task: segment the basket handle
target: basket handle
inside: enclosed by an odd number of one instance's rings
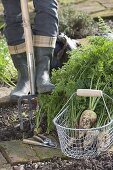
[[[100,96],[101,98],[102,94],[103,94],[101,90],[85,89],[78,89],[77,92],[77,96],[88,96],[86,97],[90,96],[95,97],[93,96],[98,96],[99,97]]]

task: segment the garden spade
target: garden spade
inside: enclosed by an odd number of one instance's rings
[[[22,109],[22,105],[23,101],[26,101],[28,105],[29,109],[28,110],[29,113],[28,113],[30,124],[31,129],[33,129],[33,115],[34,111],[37,107],[37,97],[35,93],[35,68],[34,53],[33,46],[32,33],[31,29],[29,13],[28,4],[28,0],[20,0],[21,6],[22,16],[24,32],[26,48],[27,60],[28,69],[28,73],[30,84],[30,94],[25,96],[20,97],[18,101],[18,107],[20,122],[20,127],[23,131],[23,122]]]

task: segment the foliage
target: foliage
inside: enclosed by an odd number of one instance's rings
[[[43,104],[42,111],[47,112],[48,120],[48,131],[50,131],[54,128],[52,120],[69,98],[73,92],[74,92],[78,89],[84,88],[89,90],[90,86],[93,90],[97,88],[101,90],[104,90],[105,93],[110,95],[111,97],[113,94],[113,47],[113,41],[108,40],[103,37],[93,37],[95,38],[90,38],[90,42],[88,46],[81,47],[79,50],[75,50],[70,54],[70,58],[68,62],[60,69],[58,70],[54,70],[52,74],[52,81],[55,85],[56,88],[52,94],[48,96],[49,95],[41,95],[40,98],[41,103]],[[98,108],[99,116],[101,111],[102,114],[104,109],[105,110],[104,106],[100,104]],[[112,107],[111,102],[107,102],[108,107],[110,108]],[[80,110],[81,109],[78,104],[78,109]],[[81,104],[84,99],[80,100]],[[76,111],[77,114],[80,111]],[[104,124],[105,122],[105,117],[104,119]],[[98,83],[98,88],[97,86]],[[102,122],[98,123],[99,124]]]
[[[12,80],[14,80],[16,76],[16,70],[14,68],[10,55],[8,51],[7,45],[5,40],[6,39],[2,38],[0,40],[0,83],[5,83],[11,86],[11,85],[15,85],[14,84]]]
[[[104,20],[100,17],[98,17],[98,23],[99,33],[112,33],[112,28],[111,30],[110,26],[107,25]]]
[[[96,21],[95,23],[93,19],[91,16],[84,12],[80,12],[74,11],[76,10],[71,7],[65,7],[65,8],[60,10],[59,13],[59,28],[60,32],[63,32],[69,36],[69,37],[73,38],[77,39],[75,38],[80,38],[84,37],[88,35],[94,35],[96,30],[95,29],[95,25]]]

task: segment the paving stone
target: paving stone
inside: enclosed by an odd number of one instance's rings
[[[89,13],[93,13],[99,11],[105,10],[105,7],[101,5],[101,4],[97,2],[93,2],[93,6],[92,3],[90,0],[76,5],[72,5],[72,9],[73,8],[78,11],[83,11]]]
[[[64,3],[62,4],[67,4],[72,3],[77,4],[85,1],[87,0],[68,0],[70,1],[66,0],[60,0],[61,4]]]
[[[113,0],[98,0],[98,2],[102,5],[107,8],[113,8]]]
[[[63,155],[65,154],[61,153],[61,150],[59,149],[52,148],[42,147],[38,147],[34,146],[33,149],[35,153],[36,151],[36,154],[41,161],[46,160],[53,159],[51,158],[58,157],[65,158],[67,157]]]
[[[0,170],[11,170],[12,169],[10,165],[11,164],[8,164],[6,160],[0,152]]]
[[[4,87],[0,87],[0,98],[1,98],[10,94],[11,90],[10,88]]]
[[[109,17],[113,16],[113,8],[112,10],[108,9],[106,9],[106,10],[94,13],[91,14],[91,16],[95,18],[99,16],[104,17]]]
[[[1,165],[0,170],[13,170],[11,166],[9,165],[11,164],[7,164],[2,166]]]
[[[25,163],[30,161],[34,161],[38,160],[37,161],[40,159],[35,155],[37,154],[33,151],[32,147],[29,146],[24,144],[20,141],[3,141],[5,142],[1,142],[0,145],[0,151],[1,149],[4,156],[11,165],[17,164],[20,163]]]
[[[34,162],[39,161],[46,160],[50,159],[54,157],[60,157],[64,158],[65,156],[62,154],[60,149],[53,149],[49,148],[41,147],[25,144],[24,145],[22,141],[17,141],[13,140],[15,141],[8,141],[0,142],[0,149],[2,152],[7,161],[12,165],[16,165],[20,163],[22,164],[25,163],[30,162]]]
[[[2,164],[3,165],[8,163],[7,162],[6,160],[0,152],[0,168]]]
[[[85,2],[87,0],[73,0],[73,1],[75,4],[78,3]]]
[[[10,103],[10,96],[11,88],[3,87],[1,87],[0,90],[0,105],[6,103]]]

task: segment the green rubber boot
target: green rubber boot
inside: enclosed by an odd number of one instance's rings
[[[28,76],[28,72],[27,61],[26,53],[20,53],[22,54],[17,54],[11,55],[14,65],[18,72],[18,77],[16,86],[14,90],[13,89],[10,95],[11,100],[13,101],[17,101],[19,97],[26,95],[28,95],[28,94],[30,91],[30,85]]]
[[[50,68],[50,60],[51,60],[53,55],[54,49],[49,47],[35,47],[35,56],[36,66],[35,64],[36,68],[36,81],[37,91],[39,94],[44,93],[50,93],[54,90],[55,86],[50,82],[49,74]]]

